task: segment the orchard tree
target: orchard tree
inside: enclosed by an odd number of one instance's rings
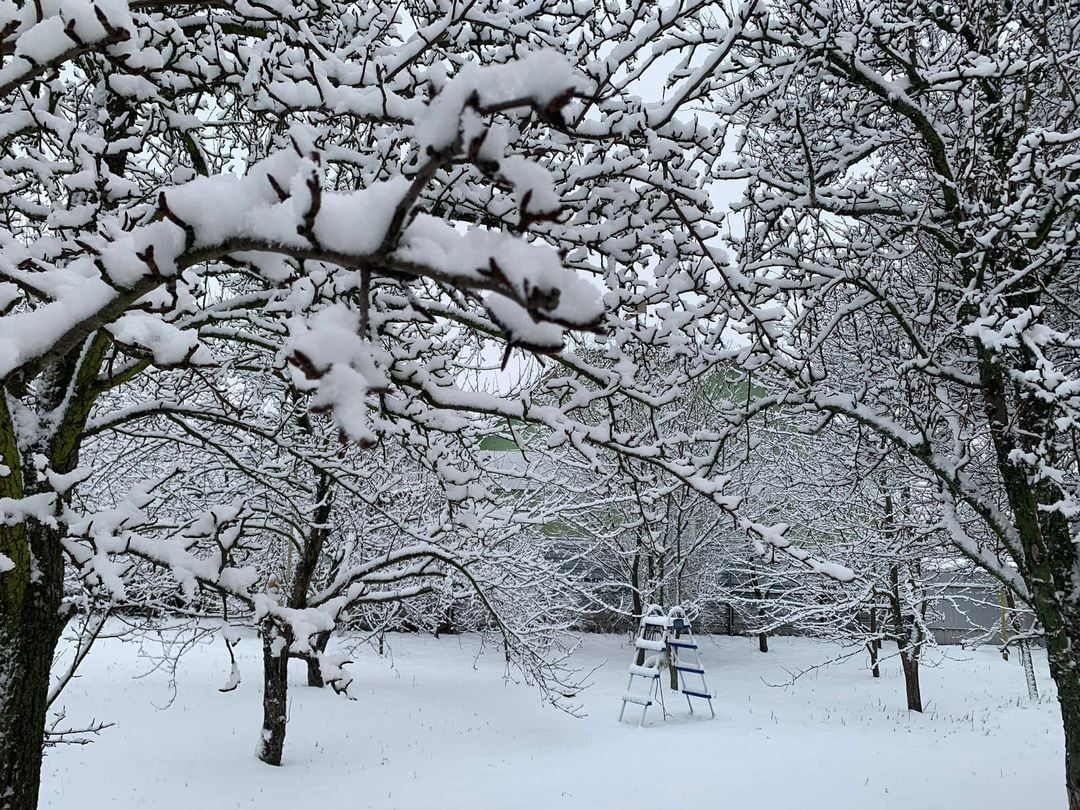
[[[388,7],[318,2],[237,3],[227,8],[99,0],[4,4],[0,80],[4,119],[0,348],[0,510],[0,648],[0,781],[5,809],[36,807],[51,658],[70,611],[63,594],[66,565],[116,576],[118,555],[136,555],[258,602],[260,611],[289,627],[297,615],[255,589],[257,574],[231,559],[247,517],[238,508],[213,510],[165,540],[142,530],[150,490],[134,491],[109,512],[79,513],[71,496],[92,471],[79,464],[87,429],[100,433],[156,413],[191,412],[169,384],[153,396],[159,370],[179,365],[194,369],[179,389],[214,400],[243,369],[245,341],[272,331],[282,361],[316,406],[331,410],[346,440],[373,444],[368,406],[406,413],[431,390],[451,395],[453,373],[426,357],[425,344],[401,340],[401,350],[385,349],[380,338],[428,320],[422,300],[446,296],[490,315],[512,345],[558,349],[565,327],[594,328],[602,312],[596,288],[563,269],[554,249],[522,237],[530,223],[559,212],[550,173],[511,147],[521,115],[535,113],[555,128],[579,81],[563,58],[537,49],[506,65],[456,64],[449,80],[421,58],[438,33],[425,30],[409,39]],[[517,212],[516,228],[457,230],[430,196],[467,166],[474,190],[488,182],[487,200]],[[99,413],[98,400],[129,386],[136,399],[123,412]],[[216,551],[208,557],[193,552],[192,537],[214,537]],[[461,25],[466,10],[444,21]]]
[[[1057,685],[1065,736],[1067,790],[1071,809],[1080,808],[1080,611],[1076,537],[1078,377],[1077,321],[1080,224],[1080,114],[1075,93],[1080,76],[1080,31],[1071,5],[1019,0],[1004,2],[797,1],[788,3],[747,3],[736,20],[716,9],[716,26],[682,45],[690,73],[684,92],[707,96],[710,109],[737,127],[734,157],[717,175],[746,180],[737,261],[729,263],[702,234],[700,240],[726,284],[744,342],[741,366],[770,381],[748,412],[783,405],[829,418],[853,419],[911,460],[936,493],[939,524],[956,548],[1029,603],[1045,632],[1051,674]]]
[[[734,321],[725,284],[711,257],[710,174],[723,156],[723,123],[696,114],[714,90],[693,53],[672,71],[670,57],[716,44],[709,4],[451,1],[240,0],[228,4],[114,0],[8,0],[0,4],[0,313],[0,718],[0,781],[10,810],[35,807],[52,655],[71,608],[62,593],[66,575],[114,593],[151,566],[171,572],[189,591],[208,586],[251,604],[259,620],[275,624],[271,652],[303,651],[317,625],[305,609],[283,604],[248,558],[260,516],[236,502],[214,504],[196,492],[186,513],[167,500],[168,482],[199,471],[166,470],[144,481],[112,485],[115,501],[80,508],[88,481],[101,482],[86,444],[168,422],[198,446],[213,446],[215,433],[259,429],[251,405],[235,407],[245,377],[276,369],[315,412],[327,412],[344,440],[366,450],[414,429],[452,435],[478,416],[535,428],[592,464],[607,450],[685,486],[725,512],[758,549],[775,548],[814,571],[850,577],[793,545],[783,529],[737,515],[738,499],[727,495],[719,431],[659,418],[697,380],[741,355],[721,340]],[[461,385],[462,341],[551,353],[546,402]],[[567,331],[603,331],[603,363],[563,350]],[[328,465],[321,452],[302,452],[316,482]],[[673,86],[661,99],[640,90],[665,73]],[[645,416],[633,425],[618,414],[630,406]],[[435,466],[453,487],[470,482]],[[175,520],[165,532],[157,512]]]
[[[65,577],[107,593],[137,594],[136,580],[151,567],[169,571],[189,592],[208,586],[250,604],[303,650],[313,627],[303,609],[282,604],[249,561],[251,534],[263,531],[258,513],[237,503],[212,503],[193,488],[188,512],[166,498],[171,482],[200,472],[165,469],[143,481],[104,482],[106,498],[85,500],[88,483],[103,484],[88,445],[116,434],[161,447],[152,433],[165,419],[196,447],[214,447],[214,433],[258,429],[251,402],[235,407],[245,376],[266,373],[267,357],[314,411],[327,411],[345,441],[367,449],[411,426],[449,435],[479,415],[536,426],[587,459],[606,448],[659,469],[730,511],[738,501],[723,494],[724,471],[688,455],[684,438],[623,432],[614,418],[585,419],[590,402],[615,411],[629,400],[648,410],[676,400],[682,384],[701,372],[699,318],[722,311],[694,234],[709,201],[703,185],[720,149],[713,125],[683,114],[700,100],[694,94],[646,105],[635,90],[681,40],[667,35],[680,25],[704,31],[699,4],[667,12],[654,4],[454,2],[367,3],[283,0],[219,4],[116,0],[8,0],[0,4],[0,280],[0,718],[0,781],[10,810],[36,806],[50,662],[72,606],[64,597]],[[549,385],[566,396],[544,405],[460,386],[461,335],[515,349],[559,352],[567,331],[600,329],[606,306],[609,362],[603,367],[560,353]],[[688,362],[662,378],[650,374],[648,346]],[[782,531],[736,518],[759,542],[788,548]],[[634,316],[643,306],[665,314],[661,329]],[[317,485],[326,460],[304,451]],[[223,467],[204,479],[225,486]]]

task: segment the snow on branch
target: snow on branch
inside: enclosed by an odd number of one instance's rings
[[[602,313],[599,291],[562,267],[554,251],[516,235],[472,228],[463,233],[417,210],[420,194],[439,169],[461,156],[460,131],[419,165],[413,178],[398,177],[349,192],[326,191],[322,154],[296,132],[292,149],[282,149],[252,167],[244,176],[215,175],[160,191],[149,222],[113,236],[104,233],[81,241],[88,255],[49,270],[53,295],[46,304],[0,316],[0,378],[46,363],[62,355],[93,330],[119,320],[112,328],[118,338],[147,347],[160,362],[189,358],[198,349],[182,331],[124,314],[138,299],[187,268],[197,268],[237,253],[265,252],[390,275],[402,279],[429,278],[453,288],[489,292],[488,305],[512,342],[548,352],[560,347],[565,328],[593,329]],[[513,97],[494,92],[497,109],[537,107],[544,111],[572,90],[569,68],[546,72],[544,82],[517,82]],[[508,75],[506,65],[467,71],[469,97],[459,106],[439,105],[437,120],[462,125],[465,111],[484,109],[474,100],[479,90]],[[509,175],[531,185],[519,194],[524,217],[537,215],[529,203],[542,199],[544,209],[551,209],[553,193],[544,171],[531,172],[520,158],[511,161]],[[499,160],[487,153],[470,159],[494,162],[496,174]]]

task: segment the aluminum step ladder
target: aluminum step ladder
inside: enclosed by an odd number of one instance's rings
[[[660,682],[662,671],[666,669],[671,675],[671,689],[681,692],[686,698],[690,714],[695,714],[692,698],[707,700],[711,718],[716,716],[700,656],[700,651],[692,632],[692,626],[684,610],[676,607],[666,613],[659,606],[651,606],[642,617],[634,644],[636,651],[634,663],[629,667],[629,682],[623,697],[619,720],[623,721],[628,703],[642,706],[639,726],[643,726],[650,706],[659,702],[664,720],[668,717],[662,686]],[[635,690],[635,685],[644,681],[644,689]],[[687,679],[700,679],[700,685]]]

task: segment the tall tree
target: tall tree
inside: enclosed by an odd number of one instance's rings
[[[4,154],[0,283],[0,568],[0,781],[5,809],[36,807],[50,668],[58,637],[70,613],[62,594],[66,567],[117,575],[116,555],[139,555],[166,566],[184,580],[203,579],[251,599],[255,578],[232,557],[245,522],[242,510],[209,511],[207,520],[163,540],[141,532],[149,495],[136,491],[109,513],[80,514],[72,495],[93,472],[79,463],[88,430],[98,434],[162,413],[228,421],[229,375],[244,373],[244,345],[273,333],[273,345],[316,407],[330,409],[346,440],[373,443],[368,408],[406,411],[428,391],[450,396],[454,375],[427,358],[424,343],[404,340],[400,354],[386,353],[379,336],[417,337],[408,325],[430,322],[423,299],[460,300],[476,312],[491,312],[510,343],[550,350],[560,347],[565,327],[593,328],[602,311],[597,290],[561,267],[556,251],[522,238],[531,222],[554,215],[560,207],[548,172],[512,147],[516,123],[531,111],[555,128],[578,81],[563,59],[538,49],[514,65],[461,65],[450,79],[427,68],[425,55],[438,31],[412,33],[387,7],[323,2],[236,3],[228,7],[68,0],[61,3],[5,3],[0,38]],[[514,229],[454,229],[432,198],[462,171],[516,222]],[[154,391],[160,370],[178,365],[191,370],[180,383]],[[122,387],[132,393],[125,409],[103,412],[96,406]],[[260,610],[289,624],[289,607],[261,598]],[[209,559],[192,550],[200,536],[216,540]],[[466,9],[443,22],[463,26]]]
[[[1071,809],[1080,808],[1080,612],[1075,519],[1078,493],[1077,416],[1080,367],[1076,337],[1080,283],[1079,59],[1080,29],[1073,5],[1032,0],[856,3],[839,0],[795,0],[789,3],[747,3],[742,18],[723,24],[684,47],[712,54],[682,87],[709,96],[713,110],[739,124],[738,155],[724,175],[746,179],[738,262],[729,264],[710,246],[715,265],[727,283],[744,337],[743,364],[770,378],[769,391],[750,410],[783,404],[831,419],[853,420],[909,458],[936,492],[940,524],[955,546],[1028,602],[1045,629],[1051,673],[1057,685],[1066,742],[1066,783]]]

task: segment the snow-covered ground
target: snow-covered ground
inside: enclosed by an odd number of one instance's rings
[[[575,660],[583,667],[600,666],[581,700],[589,716],[578,720],[544,705],[529,686],[502,683],[502,659],[495,649],[478,657],[478,638],[397,636],[392,639],[392,660],[366,651],[353,667],[355,702],[304,685],[302,666],[295,665],[285,765],[276,769],[258,763],[253,754],[260,723],[258,642],[246,638],[238,648],[245,682],[232,694],[218,693],[229,672],[221,643],[192,649],[177,671],[175,701],[164,670],[136,678],[150,667],[131,644],[103,641],[64,697],[71,725],[92,718],[117,722],[93,745],[54,748],[46,758],[42,806],[59,810],[153,807],[159,810],[201,810],[339,807],[354,810],[593,808],[689,807],[767,810],[875,810],[879,808],[1064,808],[1061,734],[1053,695],[1028,702],[1018,662],[1003,662],[994,650],[948,650],[949,657],[924,671],[925,715],[904,712],[902,684],[897,661],[886,662],[882,679],[872,680],[861,657],[805,675],[789,686],[790,673],[827,660],[836,648],[802,639],[774,639],[771,653],[760,655],[753,640],[721,637],[703,642],[703,658],[715,694],[716,720],[688,719],[676,700],[677,719],[643,728],[616,722],[630,654],[624,637],[588,636]],[[1038,657],[1041,690],[1050,692],[1044,656]]]

